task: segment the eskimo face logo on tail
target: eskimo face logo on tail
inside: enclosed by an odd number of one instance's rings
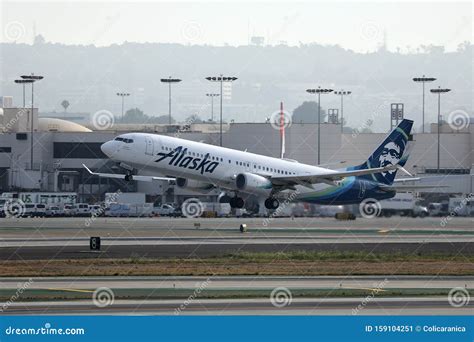
[[[400,146],[393,142],[389,142],[384,146],[380,155],[378,159],[380,167],[384,167],[392,165],[396,165],[400,160],[402,156],[402,150]],[[392,174],[397,170],[393,169],[385,172],[382,172],[383,177],[384,176],[388,173]]]
[[[154,162],[160,162],[170,158],[168,165],[177,167],[200,171],[201,174],[208,173],[213,173],[214,171],[220,163],[218,162],[209,160],[209,154],[207,154],[202,158],[195,158],[187,154],[187,148],[183,148],[182,146],[178,146],[175,150],[165,153],[161,152],[156,155],[161,156]]]

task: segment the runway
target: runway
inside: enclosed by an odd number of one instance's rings
[[[471,218],[454,218],[445,226],[440,225],[441,218],[416,219],[404,217],[393,218],[359,219],[355,221],[339,221],[327,218],[301,218],[297,219],[283,218],[257,218],[245,219],[231,218],[209,219],[137,218],[98,218],[94,220],[87,218],[26,219],[0,220],[0,257],[4,260],[17,260],[105,258],[129,258],[133,256],[152,258],[214,257],[237,252],[315,251],[368,251],[386,253],[396,252],[409,253],[416,251],[422,253],[456,253],[461,250],[465,256],[474,254],[474,229]],[[98,252],[89,252],[89,240],[90,236],[99,236],[102,240],[102,250]],[[247,233],[241,233],[238,226],[243,223],[247,224],[248,229]]]
[[[371,289],[383,283],[385,288],[448,288],[459,287],[474,288],[474,276],[395,276],[390,275],[386,276],[212,276],[208,277],[198,276],[165,277],[161,276],[151,276],[143,277],[139,276],[121,277],[62,277],[49,278],[33,277],[28,289],[50,289],[54,288],[67,289],[93,289],[103,286],[116,289],[120,288],[125,289],[149,288],[158,289],[192,289],[202,283],[206,283],[206,289],[269,289],[281,286],[289,288],[308,289],[337,289],[341,288],[354,289]],[[1,278],[0,289],[16,289],[18,284],[29,280],[30,278],[5,277]]]
[[[208,300],[196,299],[183,306],[184,300],[143,300],[139,301],[129,300],[117,300],[105,307],[96,307],[92,301],[16,303],[12,304],[5,313],[9,315],[156,315],[257,315],[261,314],[270,315],[417,315],[472,315],[474,307],[472,303],[459,308],[452,307],[445,298],[393,298],[373,299],[357,310],[365,298],[358,298],[293,299],[287,305],[280,307],[274,306],[269,298],[261,299]]]
[[[286,277],[239,276],[217,277],[88,277],[32,278],[3,278],[0,289],[2,293],[9,290],[13,291],[26,282],[28,291],[62,291],[66,293],[79,293],[82,299],[72,300],[31,301],[31,293],[28,301],[16,300],[7,306],[1,314],[14,315],[108,314],[145,315],[195,314],[216,315],[246,315],[250,314],[305,315],[401,315],[420,314],[473,315],[474,303],[468,301],[460,307],[455,307],[450,304],[447,296],[383,296],[386,292],[396,289],[402,293],[413,289],[439,291],[459,287],[470,289],[474,288],[474,276],[463,277],[409,276],[350,276]],[[104,307],[95,306],[93,299],[93,291],[105,287],[111,290],[111,296]],[[204,298],[214,293],[231,293],[223,291],[234,291],[241,294],[241,298]],[[316,291],[327,290],[325,295],[314,298],[300,295],[306,291]],[[339,298],[341,291],[352,291],[363,290],[365,294],[360,296],[346,296]],[[146,295],[133,299],[139,289],[151,291],[156,296]],[[277,295],[271,295],[275,291],[285,291],[283,303],[276,301]],[[166,297],[158,299],[156,297],[167,293]],[[199,293],[205,296],[198,298]],[[177,293],[169,295],[169,291]]]

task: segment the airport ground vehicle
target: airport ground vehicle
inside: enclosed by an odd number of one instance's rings
[[[202,207],[203,215],[209,217],[213,216],[218,217],[220,217],[228,215],[231,213],[231,208],[229,203],[223,203],[207,202],[203,202],[201,203]]]
[[[85,203],[79,203],[74,205],[73,206],[73,216],[90,216],[90,212],[89,205]]]
[[[77,193],[73,192],[5,192],[0,196],[4,199],[16,200],[20,200],[24,203],[40,204],[61,206],[67,204],[72,204],[76,203],[77,197]]]
[[[75,212],[74,207],[73,205],[66,204],[68,205],[64,205],[63,209],[64,213],[64,216],[70,217],[75,216]]]
[[[46,205],[44,204],[35,204],[27,203],[29,204],[25,204],[24,209],[21,215],[23,217],[42,217],[46,216]]]
[[[176,209],[173,205],[169,204],[162,204],[158,206],[153,208],[153,212],[155,215],[164,216],[174,216]]]
[[[115,203],[111,203],[105,211],[105,216],[110,217],[148,217],[153,215],[153,207],[151,203],[139,204],[129,204]]]
[[[380,212],[379,216],[389,217],[393,215],[407,216],[416,217],[425,217],[429,215],[428,208],[422,206],[417,203],[417,200],[412,193],[397,193],[393,198],[387,199],[380,201]]]
[[[430,203],[428,206],[429,215],[432,216],[443,216],[443,204],[441,203]]]
[[[91,216],[96,216],[94,217],[103,216],[105,213],[105,211],[104,207],[98,204],[93,204],[95,205],[89,205],[89,211]]]
[[[51,205],[53,206],[48,206],[46,209],[45,216],[48,217],[60,217],[64,216],[64,210],[57,206]]]
[[[469,197],[454,197],[449,199],[449,212],[451,215],[458,216],[474,216],[474,198],[467,196]]]
[[[340,214],[344,212],[344,206],[340,205],[338,206],[323,205],[319,206],[319,217],[334,217],[338,214]]]

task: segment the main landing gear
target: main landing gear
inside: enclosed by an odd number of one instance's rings
[[[240,197],[232,197],[229,202],[231,208],[236,208],[240,209],[244,207],[244,200]]]
[[[270,197],[265,200],[265,207],[268,209],[277,209],[279,206],[279,202],[276,198]]]

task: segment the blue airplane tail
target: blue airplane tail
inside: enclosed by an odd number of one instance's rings
[[[352,170],[359,170],[397,164],[404,167],[409,155],[408,142],[412,140],[410,134],[413,124],[412,120],[403,119],[399,124],[388,136],[371,155],[366,162],[354,167],[350,168]],[[396,175],[397,169],[394,169],[389,171],[367,175],[359,176],[358,178],[377,182],[389,185],[393,183]]]

